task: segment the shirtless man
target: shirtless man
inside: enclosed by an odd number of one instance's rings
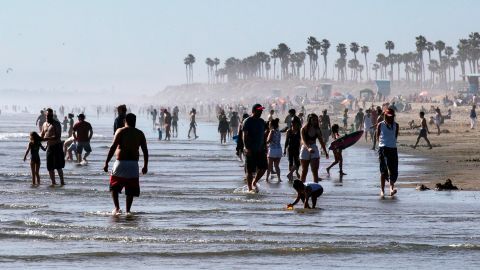
[[[83,162],[87,162],[86,158],[87,158],[92,151],[90,144],[90,141],[93,135],[93,130],[91,124],[85,120],[85,115],[82,113],[78,115],[78,121],[73,127],[73,136],[77,143],[77,163]],[[85,153],[82,160],[82,153],[85,149]]]
[[[41,109],[40,114],[37,118],[36,123],[41,133],[43,125],[45,123],[46,119],[45,114],[43,110],[42,111]]]
[[[46,141],[47,143],[46,160],[47,158],[47,169],[49,173],[52,185],[53,187],[56,183],[55,178],[55,171],[56,169],[60,179],[61,185],[65,185],[63,174],[63,169],[65,164],[65,160],[61,138],[61,134],[62,130],[60,122],[54,120],[53,114],[53,110],[51,108],[47,108],[46,121],[43,125],[41,133],[42,141]]]
[[[118,195],[125,186],[126,202],[126,207],[127,215],[131,215],[130,209],[133,202],[133,197],[139,197],[140,193],[139,178],[139,168],[138,164],[139,158],[139,153],[138,148],[141,147],[144,157],[144,164],[142,170],[142,174],[146,174],[148,170],[148,160],[149,158],[146,140],[144,133],[135,127],[136,123],[136,116],[130,112],[125,118],[125,127],[119,128],[116,132],[104,166],[104,171],[108,173],[108,165],[115,152],[116,158],[112,171],[110,181],[110,189],[115,207],[111,214],[116,215],[121,214]]]

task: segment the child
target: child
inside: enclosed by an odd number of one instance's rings
[[[294,118],[292,122],[291,128],[287,130],[284,151],[285,156],[288,148],[289,173],[287,175],[288,180],[293,182],[293,173],[296,172],[297,178],[301,178],[298,170],[300,166],[300,160],[299,160],[301,141],[301,137],[300,133],[301,125],[299,118]]]
[[[426,120],[424,117],[425,112],[420,112],[419,114],[421,121],[421,127],[419,135],[417,139],[416,143],[413,148],[415,149],[417,146],[421,138],[424,138],[428,144],[429,148],[432,149],[432,146],[428,138],[427,137],[427,132],[428,134],[431,132],[429,132]]]
[[[343,172],[343,163],[342,150],[340,149],[335,149],[333,151],[335,159],[334,162],[332,162],[330,166],[326,168],[327,174],[330,175],[330,173],[329,172],[332,167],[338,163],[339,165],[340,171],[340,175],[342,176],[347,174]],[[339,138],[340,136],[339,131],[339,127],[337,124],[333,124],[335,125],[332,125],[332,139],[335,140]]]
[[[266,181],[269,181],[270,172],[274,173],[273,172],[273,167],[275,167],[275,171],[278,178],[278,182],[281,182],[280,172],[280,168],[279,166],[282,155],[281,142],[281,134],[279,130],[279,119],[275,118],[269,122],[269,130],[266,141],[268,148],[267,158],[268,162],[268,168],[266,177]]]
[[[294,205],[300,201],[301,199],[304,204],[304,208],[315,208],[316,206],[317,198],[321,196],[323,193],[323,188],[320,184],[316,183],[309,183],[306,185],[300,180],[294,180],[293,184],[293,188],[297,191],[297,197],[295,201],[291,204],[286,205],[290,209],[292,209]],[[312,207],[310,207],[308,201],[310,197],[312,200]]]
[[[30,132],[30,141],[27,148],[26,152],[24,156],[24,161],[26,161],[27,156],[30,151],[31,155],[31,159],[30,157],[31,163],[30,161],[32,176],[32,185],[40,185],[40,177],[39,173],[40,165],[40,160],[39,151],[41,148],[44,152],[47,149],[41,145],[41,138],[38,133],[34,132]]]

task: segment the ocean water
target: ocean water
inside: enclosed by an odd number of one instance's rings
[[[332,168],[332,177],[326,177],[324,170],[330,160],[321,159],[321,174],[325,191],[318,201],[318,209],[305,211],[298,204],[295,210],[286,210],[285,205],[293,201],[295,194],[285,176],[283,183],[261,181],[259,194],[246,194],[238,191],[244,186],[243,169],[234,154],[234,144],[220,145],[215,123],[199,123],[199,140],[187,140],[186,133],[188,126],[185,121],[180,121],[180,137],[169,142],[158,141],[156,131],[152,130],[151,121],[140,115],[137,126],[146,133],[150,154],[149,173],[141,178],[141,197],[134,200],[132,217],[110,215],[113,206],[108,189],[109,176],[101,170],[112,138],[113,115],[86,119],[92,123],[95,134],[92,141],[93,150],[88,166],[77,166],[68,162],[65,169],[66,186],[50,188],[44,153],[42,153],[41,187],[31,187],[29,163],[22,160],[28,141],[28,133],[36,129],[34,122],[36,115],[24,114],[1,114],[0,119],[0,269],[7,269],[146,269],[308,269],[319,268],[362,269],[388,268],[401,269],[478,269],[480,265],[480,218],[478,211],[480,192],[419,192],[409,188],[400,188],[397,198],[379,199],[378,163],[375,152],[355,145],[344,152],[345,170],[348,174],[341,180],[336,174],[338,168]],[[422,163],[429,162],[415,157],[400,155],[400,181],[421,181],[417,173],[423,170]],[[286,174],[287,158],[281,161],[282,175]],[[126,198],[121,194],[120,201],[123,210]]]

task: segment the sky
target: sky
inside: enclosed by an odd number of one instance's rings
[[[447,45],[455,48],[459,38],[467,37],[469,33],[480,30],[475,22],[480,8],[480,1],[470,0],[404,0],[400,1],[380,0],[291,0],[177,0],[173,1],[119,0],[50,0],[0,0],[0,89],[87,91],[116,91],[148,94],[155,93],[169,85],[185,83],[185,67],[182,60],[191,52],[197,59],[194,69],[194,82],[207,81],[205,59],[218,57],[222,62],[230,56],[242,58],[260,51],[268,52],[283,41],[294,51],[305,50],[307,37],[314,36],[320,40],[326,37],[332,44],[330,63],[336,55],[334,47],[340,42],[348,44],[353,41],[370,47],[369,61],[373,62],[377,53],[387,53],[384,47],[385,40],[394,40],[396,53],[415,50],[415,36],[424,35],[430,41],[443,40]]]

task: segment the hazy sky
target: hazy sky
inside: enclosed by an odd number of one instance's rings
[[[141,91],[147,93],[158,91],[168,85],[177,84],[185,82],[183,59],[189,52],[196,56],[194,81],[206,81],[205,57],[219,57],[222,61],[231,56],[241,58],[259,51],[268,51],[283,41],[294,51],[305,50],[307,37],[312,35],[319,39],[328,38],[332,44],[331,55],[337,57],[334,47],[340,42],[349,43],[353,41],[370,46],[370,61],[374,61],[376,53],[385,52],[384,41],[389,40],[395,41],[395,52],[403,52],[414,49],[415,36],[422,34],[432,41],[442,40],[455,48],[459,38],[468,36],[470,32],[479,31],[477,23],[480,1],[472,0],[441,1],[437,0],[404,0],[400,1],[380,0],[344,0],[340,1],[312,0],[242,0],[188,0],[152,1],[92,0],[64,1],[18,0],[12,1],[0,0],[0,88],[33,89],[99,90],[109,89]],[[5,73],[9,67],[14,71]]]

